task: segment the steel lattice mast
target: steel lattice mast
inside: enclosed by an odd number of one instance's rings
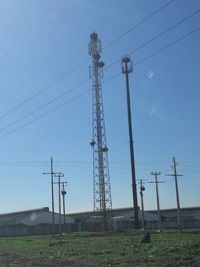
[[[103,230],[105,230],[107,226],[108,221],[107,214],[107,210],[112,209],[112,205],[111,192],[109,172],[108,160],[108,156],[107,154],[108,150],[106,142],[106,136],[104,116],[103,103],[101,85],[101,80],[103,72],[104,63],[101,59],[100,52],[101,54],[101,41],[98,37],[97,33],[93,32],[90,36],[89,49],[89,54],[92,58],[92,65],[90,68],[90,77],[92,80],[92,95],[93,129],[93,139],[90,144],[93,148],[93,199],[94,211],[98,212],[98,217],[101,221],[101,225]]]

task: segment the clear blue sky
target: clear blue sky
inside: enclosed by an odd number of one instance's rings
[[[42,118],[10,134],[15,129],[88,90],[91,89],[91,80],[44,108],[10,127],[2,129],[89,78],[89,61],[24,105],[3,117],[1,116],[70,70],[89,58],[88,51],[89,34],[93,31],[98,32],[104,47],[154,11],[165,4],[168,0],[101,0],[42,0],[14,0],[10,1],[0,0],[0,6],[0,135],[0,213],[36,208],[47,206],[51,207],[50,177],[41,174],[50,170],[49,162],[51,154],[55,161],[55,171],[63,171],[68,182],[67,211],[72,212],[91,210],[93,206],[92,183],[92,152],[89,145],[92,135],[92,119],[91,92],[85,95]],[[200,81],[200,30],[144,62],[135,66],[130,78],[133,118],[136,170],[137,178],[150,179],[150,171],[162,171],[161,178],[167,182],[160,185],[160,208],[173,208],[176,204],[173,178],[164,176],[171,172],[171,160],[174,155],[178,162],[178,172],[185,175],[179,178],[180,201],[182,207],[199,205],[200,171],[200,126],[199,121],[200,107],[199,103],[200,95],[199,85]],[[124,76],[122,74],[102,85],[103,92],[112,192],[113,208],[132,206],[132,199],[125,86]],[[200,0],[176,0],[147,21],[103,51],[102,58],[107,66],[187,16],[200,9]],[[166,34],[131,55],[133,62],[137,62],[171,42],[200,26],[200,17],[199,13]],[[155,185],[146,183],[145,200],[145,209],[156,209],[155,194]],[[104,81],[120,71],[120,62],[104,72]]]

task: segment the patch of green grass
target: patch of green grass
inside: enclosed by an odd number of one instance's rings
[[[200,266],[200,230],[187,231],[180,233],[173,231],[164,231],[160,233],[153,231],[151,233],[151,243],[147,244],[141,243],[143,232],[139,230],[135,231],[130,231],[126,233],[107,234],[99,233],[79,233],[67,234],[61,238],[53,238],[49,236],[18,237],[12,238],[0,238],[0,253],[7,253],[11,255],[17,255],[22,256],[28,259],[35,258],[45,262],[50,261],[75,263],[80,265],[101,267],[112,266],[120,267],[141,266]]]

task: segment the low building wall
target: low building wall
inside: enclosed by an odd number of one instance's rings
[[[0,236],[3,237],[15,236],[34,235],[42,235],[53,234],[53,225],[51,224],[40,224],[32,226],[28,226],[23,224],[18,224],[14,225],[9,225],[1,226],[0,229]],[[66,224],[65,227],[64,232],[71,232],[76,231],[76,229],[75,224]],[[55,226],[55,233],[59,233],[59,226],[57,223]],[[62,224],[62,228],[63,230],[63,226]]]
[[[200,228],[200,221],[196,220],[184,221],[182,219],[181,224],[182,228],[188,229],[191,228]],[[166,229],[173,229],[177,228],[177,221],[164,221],[166,222],[161,222],[161,228]],[[158,229],[158,223],[156,222],[147,222],[146,227],[148,229]]]

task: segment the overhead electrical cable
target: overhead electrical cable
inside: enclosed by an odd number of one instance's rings
[[[154,52],[142,59],[138,61],[134,64],[134,66],[138,65],[146,61],[150,58],[158,54],[164,50],[172,46],[186,38],[191,35],[200,30],[200,26],[198,27],[184,35],[178,38],[174,41],[171,42]]]
[[[200,9],[198,9],[198,10],[192,13],[179,21],[165,30],[161,32],[160,33],[149,40],[145,42],[129,52],[129,55],[131,55],[138,51],[157,39],[166,34],[175,28],[189,19],[200,13]],[[118,59],[114,62],[108,66],[106,67],[105,68],[106,71],[108,69],[115,65],[121,61],[121,58]]]
[[[135,66],[141,64],[149,59],[163,51],[179,42],[196,32],[200,30],[200,26],[182,36],[173,41],[169,43],[152,53],[140,60],[133,64],[133,66]],[[90,89],[86,91],[85,91],[81,94],[71,99],[43,114],[30,121],[15,129],[7,133],[0,136],[0,138],[2,138],[15,132],[22,128],[23,128],[28,125],[53,112],[66,105],[67,104],[72,102],[84,95],[85,95],[91,91],[91,89]],[[104,84],[109,81],[117,77],[122,73],[120,72],[121,73],[117,73],[106,80],[102,83]]]
[[[22,128],[23,128],[44,117],[55,111],[68,104],[76,100],[85,95],[91,91],[91,89],[90,89],[86,91],[85,91],[79,95],[71,99],[66,101],[60,105],[41,115],[30,121],[29,121],[26,123],[18,127],[7,133],[0,136],[0,138],[2,138],[15,132],[21,129]]]
[[[128,30],[117,37],[107,45],[102,49],[104,50],[111,46],[126,35],[140,26],[151,18],[165,8],[171,4],[175,1],[177,0],[171,0],[169,1],[159,8],[146,17],[144,19],[137,23]]]
[[[0,131],[3,131],[16,124],[26,118],[30,116],[48,106],[58,100],[72,91],[76,89],[82,85],[90,81],[90,79],[86,79],[70,89],[54,98],[45,104],[31,112],[12,122],[4,127],[0,128]],[[133,54],[137,51],[143,48],[160,37],[167,33],[178,26],[186,21],[192,17],[200,13],[200,9],[199,9],[178,22],[167,29],[163,31],[149,40],[145,42],[131,51],[130,50],[129,55]],[[116,64],[120,62],[121,58],[109,65],[109,66],[105,68],[105,71],[110,68],[114,66]],[[121,72],[114,75],[110,78],[109,79],[104,81],[105,82],[110,80],[122,73]]]
[[[70,74],[81,66],[85,64],[87,62],[85,59],[85,61],[81,63],[64,74],[56,79],[45,86],[40,90],[20,103],[14,107],[12,108],[8,111],[0,116],[0,120],[1,119],[5,117],[19,108],[28,102],[41,94],[49,88],[57,83],[62,80]]]
[[[89,58],[88,58],[82,62],[68,71],[63,74],[53,81],[49,83],[40,90],[23,101],[6,112],[4,114],[0,115],[0,119],[2,119],[8,115],[12,113],[19,108],[28,102],[40,95],[48,89],[59,82],[60,81],[64,79],[76,70],[78,69],[85,64],[91,59]],[[177,0],[171,0],[150,14],[139,22],[134,25],[127,31],[123,33],[116,38],[103,48],[103,50],[104,50],[111,46],[126,35],[135,29],[140,26],[151,18],[165,8]]]
[[[43,109],[53,103],[59,99],[60,99],[71,92],[78,88],[82,85],[89,81],[91,79],[86,79],[88,80],[84,80],[77,85],[68,90],[56,97],[51,100],[45,104],[34,110],[29,113],[28,113],[20,118],[12,122],[4,127],[0,128],[0,132],[1,131],[5,130],[21,121],[30,116]]]
[[[148,55],[142,59],[134,63],[133,66],[136,66],[146,61],[152,57],[158,54],[164,50],[172,46],[186,38],[196,32],[200,30],[200,26],[198,27],[184,35],[174,41],[173,41],[169,43],[152,53]],[[105,83],[121,75],[121,72],[119,72],[115,74],[111,76],[111,77],[104,81],[104,83]]]
[[[18,160],[16,161],[0,161],[0,166],[17,166],[22,167],[20,166],[27,167],[31,167],[36,166],[34,167],[43,166],[47,166],[49,165],[49,161],[43,160]],[[72,167],[76,168],[79,167],[83,167],[92,168],[92,166],[89,161],[77,161],[69,160],[71,161],[63,160],[57,160],[54,162],[55,166]],[[151,171],[152,167],[145,163],[151,163],[151,165],[157,165],[158,163],[162,163],[166,162],[163,164],[162,171],[171,171],[165,168],[169,166],[170,162],[166,161],[140,161],[142,162],[138,162],[138,170],[142,170]],[[127,165],[117,164],[112,161],[112,170],[118,169],[119,170],[123,170],[125,171],[130,169],[130,166]],[[182,169],[179,171],[184,172],[199,173],[200,169]],[[200,166],[200,165],[194,165],[190,166],[186,167],[196,167]],[[185,164],[180,164],[181,168],[182,167],[186,166]]]

